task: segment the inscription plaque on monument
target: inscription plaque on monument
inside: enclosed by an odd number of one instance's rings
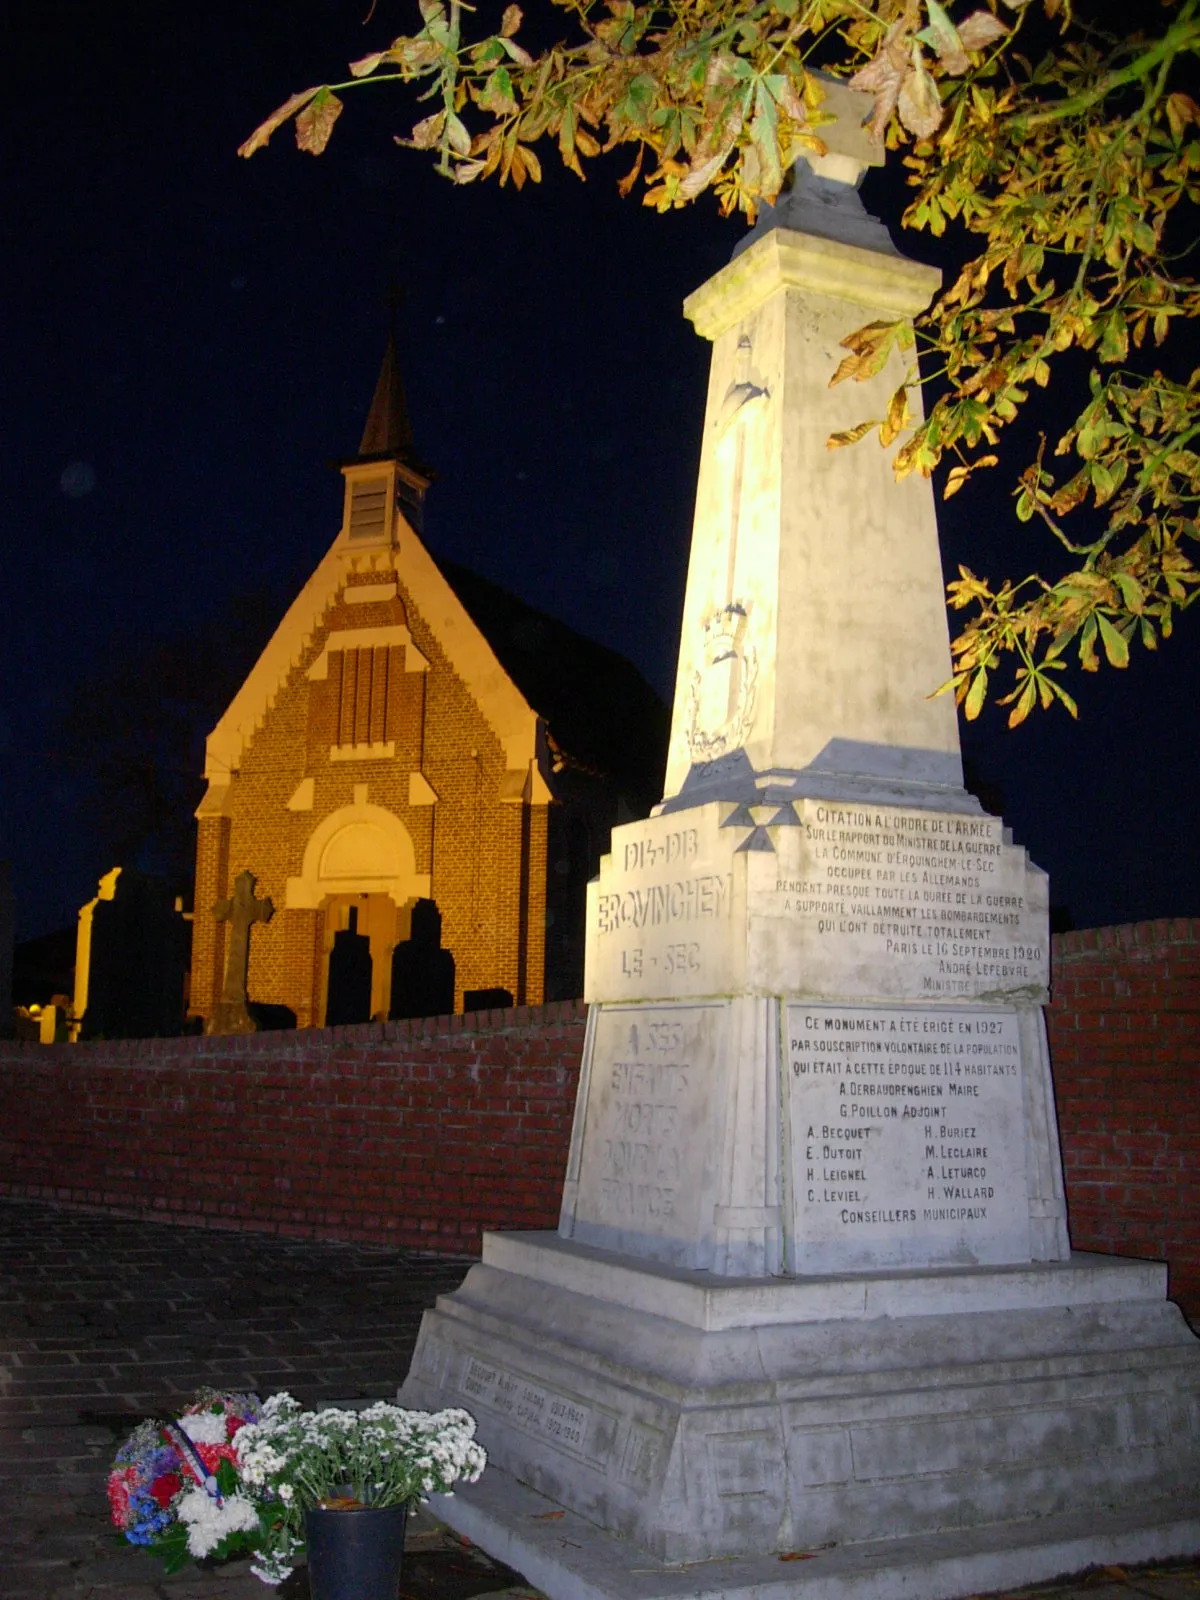
[[[491,1362],[469,1355],[461,1380],[463,1392],[472,1404],[485,1407],[507,1418],[514,1427],[580,1456],[602,1455],[611,1440],[611,1427],[601,1427],[599,1444],[591,1435],[595,1432],[596,1410],[581,1399],[563,1393],[544,1383]]]
[[[717,808],[709,807],[677,825],[656,819],[614,830],[612,854],[602,858],[600,878],[589,885],[588,912],[589,937],[585,993],[634,998],[698,995],[727,991],[733,986],[734,840],[720,830]]]
[[[1022,1071],[1018,1018],[1013,1011],[789,1005],[785,1009],[787,1036],[786,1070],[792,1211],[790,1270],[827,1271],[889,1266],[974,1265],[1028,1261],[1030,1253]]]
[[[1040,989],[1048,980],[1045,877],[1030,866],[1023,850],[1005,842],[1002,822],[995,817],[808,801],[797,806],[800,829],[781,830],[773,883],[762,883],[751,908],[794,925],[815,960],[814,974],[832,967],[842,992],[901,993],[927,999]]]
[[[1040,1000],[1049,978],[1046,876],[1030,864],[1024,850],[1005,842],[1002,822],[988,816],[798,799],[783,807],[712,804],[614,830],[612,851],[590,891],[587,999],[654,999],[750,989],[764,993],[799,993],[815,998],[979,999],[1021,993]]]
[[[633,1249],[651,1259],[698,1266],[697,1246],[708,1235],[716,1184],[714,1118],[719,1116],[718,1072],[727,1028],[727,1006],[716,1004],[602,1009],[596,1016],[585,1094],[586,1115],[579,1150],[579,1178],[573,1194],[574,1236],[582,1242],[602,1242],[608,1247]]]

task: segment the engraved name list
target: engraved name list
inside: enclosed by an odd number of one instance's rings
[[[1028,1238],[1019,1026],[1014,1012],[791,1005],[786,1007],[789,1117],[795,1236],[801,1251],[865,1258],[883,1241],[911,1240],[914,1261],[1022,1259]]]

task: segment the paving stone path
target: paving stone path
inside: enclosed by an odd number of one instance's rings
[[[408,1365],[423,1310],[462,1281],[466,1259],[115,1218],[40,1203],[0,1199],[0,1600],[268,1600],[270,1593],[238,1563],[203,1573],[194,1568],[165,1580],[155,1561],[113,1539],[104,1492],[104,1476],[115,1448],[136,1420],[180,1407],[201,1384],[266,1393],[285,1387],[306,1405],[334,1399],[391,1398]],[[528,1597],[522,1581],[421,1516],[411,1526],[404,1581],[405,1600],[466,1600],[492,1590]],[[1200,1566],[1101,1572],[1072,1582],[1020,1592],[1042,1600],[1200,1600]],[[284,1600],[302,1600],[308,1588],[300,1572],[279,1592]]]

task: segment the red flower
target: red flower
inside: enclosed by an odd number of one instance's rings
[[[182,1480],[178,1474],[172,1472],[159,1477],[152,1482],[149,1491],[160,1507],[165,1510],[182,1486]]]
[[[107,1491],[113,1523],[120,1528],[126,1528],[128,1521],[130,1487],[136,1487],[137,1472],[135,1466],[113,1467],[108,1477],[107,1484]]]
[[[196,1444],[196,1449],[208,1472],[215,1474],[217,1468],[221,1460],[228,1460],[236,1464],[236,1455],[232,1447],[228,1444],[213,1445],[204,1443]]]
[[[229,1443],[216,1445],[204,1443],[195,1443],[194,1448],[207,1474],[214,1476],[221,1461],[227,1460],[237,1466],[237,1456]],[[189,1478],[196,1482],[201,1483],[193,1462],[190,1456],[182,1456],[181,1463]]]

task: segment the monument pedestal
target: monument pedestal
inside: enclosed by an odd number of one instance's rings
[[[684,307],[714,345],[664,798],[651,819],[618,827],[589,896],[585,990],[589,1020],[558,1235],[485,1235],[483,1263],[424,1320],[403,1397],[408,1404],[467,1407],[498,1474],[436,1510],[559,1600],[588,1596],[809,1593],[817,1600],[944,1596],[1042,1578],[1095,1561],[1186,1554],[1200,1541],[1200,1346],[1166,1297],[1161,1265],[1070,1254],[1045,1025],[1049,954],[1047,879],[963,788],[955,708],[935,690],[951,673],[931,485],[914,473],[895,485],[888,455],[873,446],[830,451],[828,435],[876,414],[910,381],[901,322],[927,304],[939,274],[896,255],[841,177],[869,161],[861,103],[821,134],[837,160]],[[828,387],[847,337],[872,317],[898,323],[898,337],[881,371],[863,386]],[[528,1530],[552,1522],[563,1553],[551,1559]],[[1115,1544],[1099,1534],[1127,1504],[1138,1509]],[[784,1568],[779,1559],[829,1548],[833,1557]]]
[[[1091,1255],[1035,1266],[888,1272],[795,1279],[715,1279],[711,1273],[658,1266],[540,1234],[487,1234],[483,1262],[426,1317],[402,1399],[417,1406],[464,1405],[475,1415],[492,1464],[555,1503],[666,1563],[750,1557],[1089,1514],[1099,1528],[1114,1507],[1194,1514],[1200,1451],[1200,1363],[1195,1339],[1165,1293],[1165,1267]]]

